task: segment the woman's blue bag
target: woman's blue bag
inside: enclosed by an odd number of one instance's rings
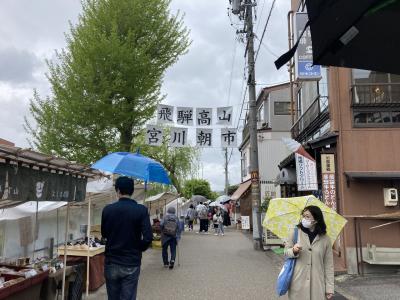
[[[296,258],[286,258],[283,266],[278,276],[276,290],[278,295],[281,296],[287,293],[288,290],[292,279],[295,267],[296,262]],[[298,229],[299,228],[295,227],[294,232],[293,244],[295,244],[297,240],[298,234]]]

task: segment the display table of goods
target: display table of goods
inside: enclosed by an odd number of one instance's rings
[[[87,239],[81,241],[77,241],[73,243],[69,242],[67,245],[67,249],[66,250],[68,256],[83,256],[88,257],[86,256],[92,257],[102,253],[105,251],[105,246],[101,244],[99,239],[95,238],[96,239],[90,239],[89,243],[88,244]],[[65,247],[61,245],[58,249],[58,254],[60,255],[64,255],[65,253]]]
[[[161,241],[161,230],[160,221],[157,219],[153,219],[152,231],[153,235],[152,248],[160,249],[162,248]]]
[[[86,240],[84,241],[77,241],[73,243],[69,243],[68,242],[66,252],[64,246],[58,247],[58,253],[60,256],[61,261],[65,253],[67,253],[67,266],[71,266],[80,264],[84,264],[83,275],[83,287],[87,286],[86,285],[86,271],[87,257],[89,257],[89,291],[94,291],[101,287],[105,283],[104,272],[104,256],[105,246],[100,244],[98,239],[90,239],[89,246]]]
[[[10,265],[0,264],[0,299],[15,300],[23,299],[38,300],[40,299],[40,293],[43,281],[47,278],[49,274],[49,268],[40,269],[36,269],[31,267],[27,267]]]

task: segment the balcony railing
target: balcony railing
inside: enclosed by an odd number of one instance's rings
[[[318,96],[305,112],[300,117],[295,124],[291,128],[292,137],[300,142],[304,142],[329,119],[329,112],[328,97]]]
[[[352,86],[352,107],[371,107],[394,106],[400,106],[400,83],[377,83],[375,84],[357,84]]]

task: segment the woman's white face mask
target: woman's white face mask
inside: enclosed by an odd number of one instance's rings
[[[301,222],[303,227],[306,228],[310,228],[312,227],[314,222],[308,219],[304,218],[303,217]]]

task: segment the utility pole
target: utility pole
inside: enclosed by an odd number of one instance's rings
[[[225,162],[225,195],[228,195],[229,184],[228,171],[228,148],[224,148]]]
[[[254,249],[259,250],[263,250],[261,219],[261,210],[260,212],[261,203],[259,181],[258,143],[257,140],[257,119],[256,96],[255,66],[253,22],[253,7],[257,4],[251,0],[232,0],[232,11],[234,14],[236,10],[240,16],[240,12],[244,10],[245,31],[247,44],[246,48],[248,61],[248,79],[249,101],[249,122],[248,124],[250,136],[250,162],[251,184],[252,217],[253,231],[253,241]],[[237,9],[237,5],[239,5],[239,9]]]

